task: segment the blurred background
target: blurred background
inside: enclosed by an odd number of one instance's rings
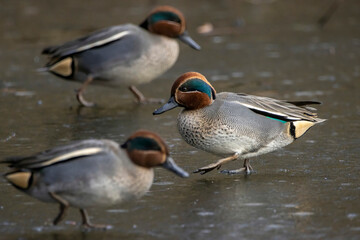
[[[324,103],[318,107],[319,116],[329,120],[315,127],[291,145],[281,150],[252,159],[252,165],[257,173],[247,177],[243,175],[227,176],[214,171],[203,176],[192,174],[189,179],[181,179],[159,168],[150,192],[138,201],[106,209],[98,208],[88,210],[94,222],[111,224],[114,228],[106,232],[82,232],[76,224],[81,220],[77,210],[70,211],[66,221],[55,227],[46,224],[58,211],[58,205],[42,203],[21,193],[8,184],[4,179],[0,179],[0,239],[360,239],[360,185],[359,172],[360,138],[360,2],[356,0],[265,0],[135,1],[69,1],[40,0],[34,1],[0,0],[0,157],[30,154],[77,139],[106,138],[122,143],[133,131],[143,128],[157,132],[165,139],[176,162],[189,172],[215,161],[217,157],[191,147],[183,141],[177,131],[176,120],[179,108],[155,117],[151,114],[159,105],[137,105],[128,89],[115,89],[90,85],[85,95],[88,100],[93,100],[99,105],[94,108],[79,108],[73,92],[80,84],[65,81],[50,74],[40,74],[35,71],[46,63],[46,58],[40,54],[43,47],[59,44],[108,26],[126,23],[140,23],[154,6],[165,4],[174,6],[184,13],[190,34],[202,47],[202,51],[195,51],[181,43],[180,57],[174,67],[153,82],[139,86],[146,96],[168,99],[173,81],[185,71],[197,71],[203,73],[218,91],[242,92],[281,99],[298,100],[315,100]],[[237,169],[243,162],[237,161],[222,168]],[[0,166],[1,174],[7,170],[6,166]]]

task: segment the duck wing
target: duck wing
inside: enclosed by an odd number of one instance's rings
[[[66,161],[73,160],[78,158],[87,156],[91,155],[104,154],[110,148],[105,142],[110,142],[113,144],[118,144],[108,140],[99,140],[91,139],[89,140],[85,140],[73,142],[70,144],[53,148],[37,154],[31,156],[23,157],[11,157],[4,160],[0,162],[0,163],[7,164],[12,168],[21,169],[19,168],[32,169],[43,168],[55,164]]]
[[[268,117],[273,118],[284,121],[300,121],[321,122],[326,120],[317,118],[316,108],[308,107],[305,105],[316,104],[320,104],[320,102],[312,101],[293,101],[279,100],[271,98],[266,97],[262,97],[240,93],[234,96],[230,97],[230,101],[235,101],[239,104],[243,105],[254,112]]]
[[[131,29],[129,25],[118,25],[120,26],[115,26],[102,29],[94,32],[88,35],[65,43],[61,45],[55,46],[51,46],[43,49],[42,54],[50,55],[51,59],[59,59],[80,52],[93,48],[97,47],[119,40],[125,37],[131,33]]]

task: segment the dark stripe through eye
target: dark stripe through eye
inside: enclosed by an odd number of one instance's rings
[[[181,18],[180,20],[179,16],[172,12],[158,12],[151,15],[150,20],[149,18],[150,23],[155,23],[162,20],[166,20],[175,22],[180,23],[181,23]]]
[[[124,147],[131,151],[132,150],[152,150],[161,151],[161,147],[159,146],[158,142],[153,139],[144,137],[136,137],[132,139],[131,139],[121,146]]]
[[[212,89],[207,83],[200,79],[194,78],[182,84],[179,88],[180,91],[185,92],[196,91],[206,93],[209,97],[211,100],[212,96]]]

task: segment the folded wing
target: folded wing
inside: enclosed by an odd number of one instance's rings
[[[264,97],[254,96],[240,93],[242,94],[237,94],[237,100],[236,102],[248,108],[254,112],[262,115],[284,121],[300,121],[321,122],[326,120],[317,118],[316,108],[308,107],[305,105],[316,104],[320,104],[319,102],[313,101],[300,101],[296,102],[280,100]]]
[[[5,159],[0,163],[5,163],[9,164],[9,167],[19,169],[33,169],[42,168],[53,165],[58,163],[76,159],[82,157],[99,154],[105,153],[108,148],[103,141],[99,140],[85,140],[74,142],[69,145],[57,147],[48,150],[31,156],[25,157],[13,157]]]
[[[50,55],[51,58],[55,60],[60,59],[73,54],[97,47],[119,40],[132,33],[130,32],[126,25],[119,26],[115,26],[103,29],[92,33],[84,37],[76,39],[77,40],[70,41],[58,46],[53,46],[43,49],[42,54]]]

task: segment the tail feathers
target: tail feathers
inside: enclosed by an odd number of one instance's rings
[[[316,108],[307,106],[308,105],[319,105],[323,103],[316,101],[287,101],[287,102],[296,106],[301,107],[307,110],[314,112],[318,111],[317,110]],[[319,123],[326,121],[328,119],[314,118],[315,121],[312,122]],[[317,116],[316,112],[315,114],[315,118]]]
[[[22,161],[26,160],[30,158],[33,158],[31,157],[15,156],[13,157],[9,157],[0,161],[0,164],[8,164],[9,167],[13,167],[18,163]]]
[[[312,112],[317,111],[317,109],[313,107],[305,106],[302,107],[310,111],[314,111]]]
[[[287,102],[297,106],[303,107],[301,106],[311,105],[318,104],[322,104],[321,102],[315,101],[287,101]]]
[[[316,123],[321,123],[327,121],[327,119],[316,118]]]
[[[316,108],[307,106],[308,105],[315,105],[313,104],[319,105],[323,103],[316,101],[287,101],[287,103],[289,103],[299,107],[302,107],[310,111],[314,111],[318,110]]]
[[[24,159],[24,157],[16,156],[14,157],[7,157],[7,158],[0,161],[1,164],[9,164],[20,161],[20,160]]]
[[[54,53],[58,48],[57,46],[51,46],[44,48],[41,53],[45,55],[49,55]]]

